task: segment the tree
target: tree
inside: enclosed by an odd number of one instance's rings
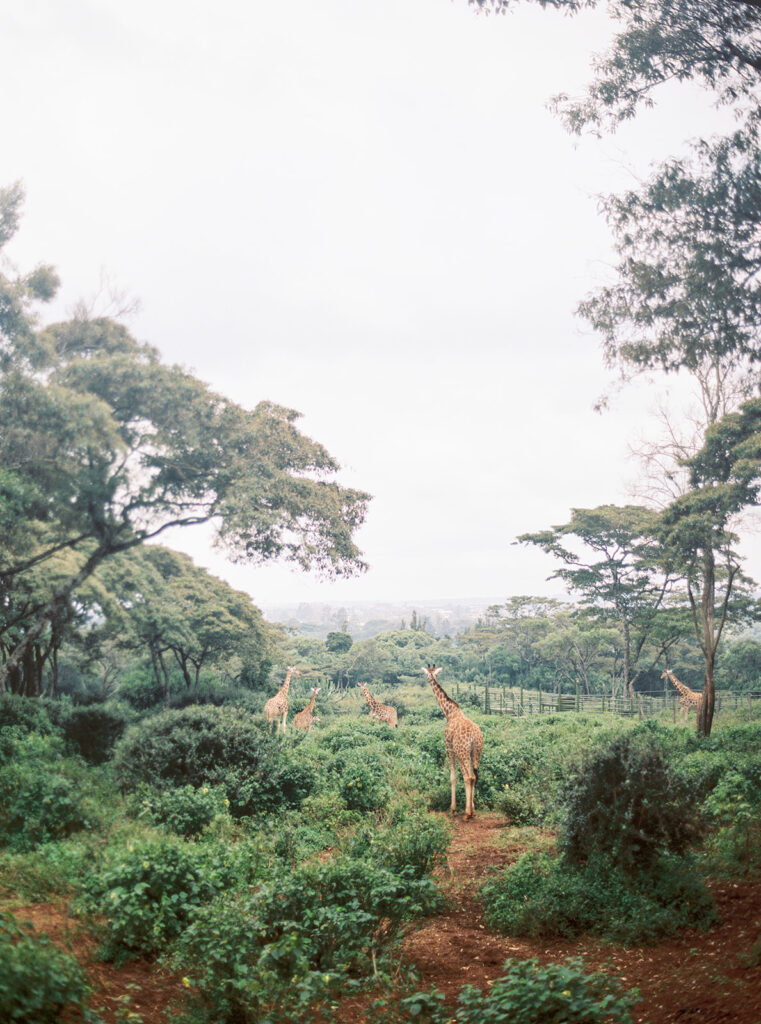
[[[524,534],[517,538],[520,543],[536,545],[564,563],[550,578],[558,578],[580,595],[586,607],[612,613],[622,630],[624,653],[623,675],[626,694],[631,698],[634,694],[634,685],[643,668],[641,660],[649,642],[656,637],[656,625],[674,578],[659,570],[660,556],[655,538],[658,521],[657,513],[640,506],[601,506],[594,509],[573,509],[570,522],[535,534]],[[678,633],[670,633],[655,646],[654,661],[678,638]]]
[[[691,488],[663,511],[658,532],[670,570],[681,574],[686,580],[695,633],[705,664],[705,679],[697,726],[699,734],[710,736],[715,704],[715,662],[720,640],[730,612],[730,601],[739,583],[749,581],[743,577],[732,524],[744,510],[757,504],[761,485],[761,398],[745,402],[739,411],[726,416],[707,430],[703,447],[688,463]],[[755,613],[754,605],[746,602],[741,610],[748,619]]]
[[[148,650],[157,684],[169,692],[169,670],[165,657],[173,658],[188,688],[197,687],[201,671],[211,667],[233,669],[228,673],[234,677],[245,670],[259,678],[263,666],[269,667],[271,645],[266,624],[247,594],[235,590],[226,583],[194,564],[188,556],[157,545],[148,545],[112,557],[94,575],[104,582],[108,595],[103,605],[106,615],[105,638],[119,638],[122,646],[135,650]]]
[[[0,523],[22,516],[25,526],[0,553],[0,589],[14,589],[33,567],[44,564],[61,551],[74,552],[78,564],[65,581],[52,585],[28,607],[23,634],[0,670],[0,689],[31,647],[43,636],[79,587],[109,557],[143,544],[173,526],[212,523],[218,542],[234,560],[256,564],[278,557],[329,575],[354,573],[365,568],[351,535],[364,519],[369,496],[330,480],[340,467],[324,448],[296,430],[297,412],[264,401],[250,411],[219,395],[181,367],[163,365],[155,348],[134,341],[124,327],[108,319],[77,319],[36,331],[30,313],[31,300],[45,294],[40,280],[51,282],[50,274],[40,272],[19,283],[0,277],[0,295],[4,296],[0,341],[0,442]],[[11,237],[20,195],[4,196],[3,238]]]
[[[761,67],[761,3],[757,0],[581,0],[533,0],[545,8],[555,8],[570,14],[597,7],[606,9],[620,29],[615,35],[607,53],[594,64],[596,76],[583,99],[570,102],[565,95],[556,98],[569,129],[577,133],[586,128],[614,130],[619,123],[633,117],[641,106],[652,106],[654,92],[663,84],[674,81],[694,81],[713,91],[719,102],[726,104],[756,103]],[[518,0],[467,0],[481,9],[504,13],[518,4]]]
[[[689,372],[698,383],[703,411],[704,428],[750,395],[761,355],[761,288],[757,277],[761,266],[761,158],[756,118],[729,137],[696,144],[689,159],[667,161],[642,188],[606,199],[603,204],[619,256],[615,284],[601,288],[580,305],[579,311],[604,338],[604,355],[608,365],[618,367],[624,376],[644,371]]]
[[[327,650],[333,653],[342,653],[347,651],[352,647],[353,641],[352,637],[348,633],[341,631],[332,631],[327,634],[325,645]]]

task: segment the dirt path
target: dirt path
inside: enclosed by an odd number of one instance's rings
[[[439,988],[453,1004],[462,985],[471,984],[483,989],[502,973],[502,964],[509,957],[557,962],[569,956],[582,956],[591,968],[614,972],[627,988],[639,988],[642,999],[633,1012],[634,1021],[655,1024],[761,1024],[761,966],[748,966],[747,959],[761,934],[761,880],[725,884],[713,889],[722,922],[708,933],[693,930],[683,933],[678,940],[627,950],[588,940],[574,942],[524,939],[498,935],[486,927],[476,893],[481,883],[517,857],[521,850],[506,843],[503,817],[480,811],[472,822],[457,819],[446,870],[440,873],[440,882],[451,903],[446,913],[431,919],[405,940],[404,954],[420,973],[420,989]]]

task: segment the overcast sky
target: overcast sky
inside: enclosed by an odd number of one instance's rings
[[[626,389],[602,417],[591,408],[609,380],[597,340],[573,313],[576,303],[607,278],[611,256],[608,230],[597,210],[597,195],[632,186],[654,161],[682,150],[684,142],[720,123],[708,94],[676,88],[614,138],[572,140],[546,106],[559,90],[577,95],[590,76],[590,55],[603,50],[612,30],[600,12],[571,19],[530,6],[504,18],[477,16],[464,0],[129,0],[0,0],[0,185],[21,179],[28,193],[22,227],[10,251],[19,268],[52,261],[64,281],[55,316],[97,293],[102,273],[141,304],[129,324],[136,335],[246,407],[268,399],[301,411],[301,429],[323,443],[343,467],[341,481],[375,495],[358,540],[372,568],[358,579],[325,583],[281,567],[230,567],[200,533],[171,540],[264,606],[284,602],[467,597],[556,592],[548,557],[511,544],[517,534],[566,521],[571,508],[626,501],[637,468],[627,457],[627,444],[655,430],[653,384]]]

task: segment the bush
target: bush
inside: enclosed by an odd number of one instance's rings
[[[348,809],[365,812],[376,810],[385,805],[390,797],[390,792],[385,780],[385,774],[381,760],[377,756],[365,754],[351,754],[344,758],[337,759],[335,764],[340,773],[338,781],[338,792],[345,802]]]
[[[23,733],[33,732],[48,734],[55,731],[49,712],[49,702],[38,698],[33,699],[14,694],[0,694],[0,731],[9,727],[16,727]]]
[[[122,961],[131,957],[154,955],[163,949],[187,926],[192,910],[215,895],[216,889],[203,870],[203,861],[194,847],[176,840],[158,840],[141,843],[122,852],[118,862],[105,865],[85,882],[87,908],[106,918],[102,955],[107,959]]]
[[[32,734],[15,740],[12,746],[12,756],[0,770],[0,843],[17,852],[28,852],[43,843],[66,837],[88,825],[89,813],[76,766],[55,756],[58,745],[53,737],[43,737]]]
[[[156,825],[162,826],[169,831],[185,837],[197,835],[218,815],[228,813],[229,803],[223,788],[202,786],[197,790],[190,785],[166,791],[143,790],[136,802],[140,814]]]
[[[277,738],[269,736],[262,725],[231,707],[193,706],[179,710],[167,710],[129,728],[116,750],[114,761],[126,789],[135,789],[141,782],[160,790],[188,785],[195,788],[221,786],[226,790],[232,815],[239,816],[269,812],[281,806],[298,806],[314,785],[315,777],[312,767],[291,759],[283,750]]]
[[[65,1009],[69,1014],[86,1012],[85,1005],[89,990],[82,971],[74,958],[58,950],[46,936],[36,936],[30,926],[21,926],[11,914],[0,913],[0,1020],[9,1024],[58,1024]]]
[[[446,823],[421,812],[398,805],[393,810],[388,821],[382,825],[376,825],[359,829],[347,847],[347,855],[370,863],[379,865],[395,873],[407,872],[417,879],[421,879],[432,871],[443,858],[451,839],[451,829]]]
[[[619,981],[603,973],[586,973],[581,959],[568,959],[562,964],[541,965],[536,959],[524,961],[509,959],[504,964],[504,973],[486,993],[467,985],[460,993],[457,1016],[458,1024],[627,1024],[631,1021],[630,1008],[639,1000],[637,991],[624,992]]]
[[[174,969],[188,970],[196,1004],[202,1009],[203,1019],[221,1022],[249,1020],[288,1021],[302,1018],[307,1007],[336,985],[345,990],[349,973],[368,971],[368,952],[380,955],[397,941],[403,923],[435,908],[440,903],[436,887],[430,879],[415,879],[410,872],[395,873],[341,856],[326,864],[314,864],[281,875],[276,884],[266,885],[254,892],[226,895],[198,911],[178,940],[171,960]]]
[[[560,839],[560,848],[566,864],[580,866],[597,856],[608,857],[615,866],[630,872],[648,872],[664,853],[683,854],[698,836],[693,799],[683,782],[668,766],[663,755],[658,727],[648,723],[617,738],[604,749],[594,753],[569,777],[562,790],[561,797],[565,810],[565,820]]]
[[[712,857],[719,861],[728,873],[747,872],[757,868],[761,860],[761,791],[759,787],[758,761],[738,766],[739,770],[729,770],[716,785],[706,800],[704,806],[704,814],[714,828],[708,844]]]
[[[64,720],[64,735],[76,752],[91,764],[100,764],[106,761],[110,755],[115,744],[124,732],[128,721],[128,716],[124,707],[114,702],[104,704],[73,707]]]
[[[598,859],[579,869],[567,866],[561,859],[553,859],[542,853],[529,853],[522,857],[499,877],[482,888],[481,897],[485,905],[487,922],[496,929],[512,935],[575,937],[584,932],[598,934],[611,941],[627,944],[652,942],[686,927],[708,927],[716,921],[715,905],[692,864],[679,858],[663,856],[651,874],[630,875],[609,861]]]

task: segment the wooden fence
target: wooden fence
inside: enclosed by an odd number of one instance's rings
[[[630,699],[620,694],[605,693],[588,695],[581,693],[579,689],[574,692],[550,692],[506,687],[474,686],[456,686],[454,696],[461,704],[477,703],[486,714],[504,714],[519,717],[545,713],[576,712],[611,714],[642,718],[670,714],[675,722],[681,713],[678,693],[672,690],[638,692]],[[761,712],[761,691],[742,694],[731,691],[717,691],[716,697],[715,714],[720,714],[722,710],[746,711],[750,716]]]

